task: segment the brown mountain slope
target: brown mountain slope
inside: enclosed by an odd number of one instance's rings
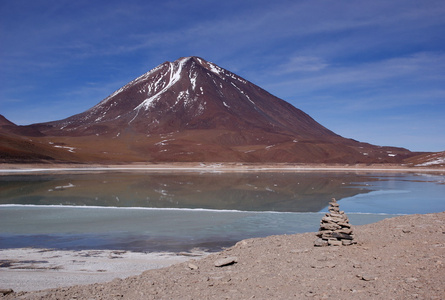
[[[15,124],[7,119],[2,115],[0,115],[0,127],[7,126],[16,126]]]
[[[0,163],[17,163],[26,162],[30,163],[35,162],[75,162],[76,160],[75,156],[71,153],[64,150],[62,145],[57,145],[50,142],[46,142],[43,137],[44,135],[32,126],[19,126],[8,120],[4,116],[0,115]]]
[[[0,129],[0,163],[21,163],[58,162],[76,162],[77,160],[73,154],[56,147],[64,147],[59,145],[44,144],[44,142],[38,139],[31,139],[27,137],[20,136],[6,132]]]
[[[305,113],[246,80],[199,57],[185,57],[173,62],[166,62],[129,83],[87,111],[59,121],[32,125],[27,128],[35,134],[42,133],[48,142],[60,143],[73,148],[78,160],[86,162],[207,161],[282,162],[306,163],[399,163],[414,154],[404,148],[381,147],[359,142],[339,136],[318,123]]]
[[[136,132],[146,134],[170,133],[175,131],[216,129],[238,132],[247,131],[254,132],[259,130],[266,133],[283,134],[307,139],[337,137],[334,133],[317,123],[305,113],[240,77],[213,64],[196,57],[186,57],[173,62],[166,62],[128,84],[86,112],[63,120],[44,124],[51,127],[42,128],[45,133],[67,135],[112,134],[121,132],[123,128]]]
[[[425,153],[420,154],[409,158],[404,161],[408,164],[412,166],[423,167],[444,167],[445,165],[445,151],[441,151],[443,152]]]

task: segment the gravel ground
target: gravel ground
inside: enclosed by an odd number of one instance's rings
[[[41,291],[10,293],[3,299],[292,299],[445,299],[445,212],[434,214],[405,216],[388,219],[372,224],[353,227],[358,244],[349,246],[314,247],[315,233],[275,236],[265,238],[244,240],[227,250],[198,259],[194,259],[165,268],[146,271],[140,275],[121,279],[117,278],[110,282],[51,289]],[[222,259],[226,259],[229,265],[215,266]]]

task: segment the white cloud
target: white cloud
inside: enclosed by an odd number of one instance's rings
[[[425,52],[403,57],[399,57],[370,62],[361,63],[345,66],[323,63],[319,69],[323,72],[309,72],[299,76],[289,77],[284,81],[280,78],[273,79],[276,81],[268,86],[274,90],[283,89],[288,89],[295,90],[306,93],[328,89],[341,90],[350,90],[380,88],[385,91],[388,88],[406,85],[409,89],[413,88],[412,84],[423,82],[445,86],[445,76],[443,72],[445,68],[445,54]],[[281,68],[273,68],[272,72],[278,74],[282,72]]]
[[[319,71],[326,68],[328,64],[324,62],[322,58],[310,56],[296,56],[291,58],[288,62],[278,67],[276,73],[279,74],[284,74],[298,72],[310,72]]]
[[[253,1],[248,3],[236,1],[180,1],[172,0],[156,3],[140,1],[57,1],[48,2],[37,0],[24,5],[16,1],[0,1],[0,25],[8,30],[0,31],[0,76],[1,104],[6,103],[6,99],[19,99],[29,106],[45,101],[75,102],[80,104],[69,109],[73,112],[82,105],[88,108],[97,103],[130,77],[134,78],[165,61],[188,55],[199,55],[233,71],[302,109],[312,112],[365,115],[385,111],[398,114],[394,109],[420,106],[436,110],[445,97],[445,60],[443,36],[445,2],[441,0],[408,1],[404,0],[348,1]],[[37,105],[32,115],[39,116]],[[327,113],[316,119],[330,118]],[[92,80],[98,86],[88,86]]]

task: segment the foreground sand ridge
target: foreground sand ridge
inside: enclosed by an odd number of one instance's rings
[[[291,299],[443,299],[445,288],[443,281],[445,274],[445,212],[434,214],[405,216],[388,219],[372,224],[354,227],[357,241],[356,245],[333,247],[314,247],[315,233],[275,236],[265,238],[245,240],[226,250],[200,259],[177,264],[162,269],[145,271],[142,275],[121,279],[116,279],[108,283],[60,288],[28,293],[20,292],[7,295],[4,299]],[[221,259],[231,260],[226,264],[216,267],[215,262]]]

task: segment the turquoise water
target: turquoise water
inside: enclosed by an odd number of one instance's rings
[[[445,176],[441,174],[393,174],[338,172],[284,172],[214,173],[171,172],[167,173],[133,172],[107,172],[109,173],[50,175],[14,175],[0,176],[0,248],[31,247],[43,247],[63,249],[122,249],[138,251],[188,251],[195,248],[213,251],[232,245],[242,239],[272,235],[316,231],[323,213],[332,197],[337,198],[341,209],[347,213],[353,225],[365,224],[402,214],[425,213],[445,211]]]

